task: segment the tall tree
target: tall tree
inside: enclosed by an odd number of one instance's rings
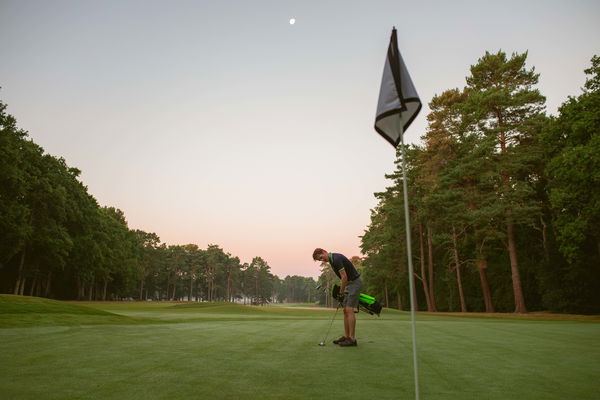
[[[519,266],[516,235],[516,225],[530,223],[532,218],[539,214],[539,208],[533,199],[533,191],[529,183],[531,167],[540,156],[534,145],[544,119],[543,115],[545,99],[534,86],[538,81],[539,75],[535,73],[533,68],[529,70],[525,66],[527,53],[514,54],[508,59],[503,51],[493,54],[487,52],[471,69],[471,74],[467,79],[467,89],[469,93],[463,108],[467,115],[473,131],[487,137],[492,138],[495,151],[495,184],[497,188],[497,201],[503,210],[506,244],[510,261],[515,307],[516,312],[527,312],[522,286]]]
[[[425,143],[425,150],[422,155],[424,182],[430,184],[429,202],[434,218],[443,230],[450,256],[450,270],[455,272],[462,312],[466,311],[466,301],[463,287],[461,267],[467,260],[459,256],[459,238],[474,241],[473,250],[461,249],[465,253],[474,254],[487,313],[494,311],[486,272],[487,268],[485,249],[489,244],[489,239],[494,239],[487,227],[494,218],[494,210],[488,207],[495,203],[496,197],[488,181],[488,173],[492,168],[490,161],[494,153],[493,146],[488,146],[488,137],[481,137],[468,131],[462,111],[462,106],[469,94],[469,90],[450,89],[433,98],[430,104],[431,113],[428,115],[429,125],[427,132],[423,139]],[[468,238],[469,230],[475,234]]]
[[[466,94],[456,89],[452,89],[435,96],[429,104],[431,111],[427,117],[429,124],[426,134],[422,138],[425,145],[423,150],[418,152],[415,158],[415,185],[418,189],[417,201],[419,206],[418,217],[422,275],[425,276],[425,259],[429,268],[429,287],[430,299],[425,298],[431,304],[427,310],[436,311],[433,265],[433,232],[434,228],[442,234],[449,231],[456,232],[456,226],[464,224],[465,207],[457,192],[463,183],[448,178],[447,168],[460,157],[460,144],[463,134],[462,118],[455,105],[464,101]],[[466,312],[461,276],[461,263],[457,261],[458,253],[456,240],[449,241],[456,273],[462,312]],[[427,242],[427,255],[426,257],[423,242]],[[451,234],[454,240],[456,235]]]

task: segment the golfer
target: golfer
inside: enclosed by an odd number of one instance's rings
[[[353,310],[358,307],[360,293],[363,287],[363,283],[358,272],[351,262],[344,255],[337,253],[330,253],[323,249],[318,248],[313,251],[313,260],[328,262],[337,276],[341,279],[340,293],[343,293],[344,329],[345,335],[333,341],[333,343],[344,347],[351,346],[357,346],[357,341],[355,335],[356,318]]]

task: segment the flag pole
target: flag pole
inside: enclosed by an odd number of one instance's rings
[[[414,301],[414,277],[412,259],[412,254],[411,235],[409,215],[408,196],[408,192],[406,170],[405,149],[403,137],[403,127],[402,120],[400,120],[399,129],[401,141],[401,154],[402,160],[403,182],[404,207],[405,211],[406,237],[408,264],[411,314],[412,345],[413,353],[414,379],[415,391],[415,399],[420,400],[419,391],[418,368],[417,355],[416,332],[415,312]]]

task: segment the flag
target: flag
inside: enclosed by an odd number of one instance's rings
[[[422,105],[404,62],[398,49],[397,40],[396,29],[393,28],[383,73],[376,115],[375,126],[376,131],[396,148],[402,139],[402,134],[406,131],[421,109]]]

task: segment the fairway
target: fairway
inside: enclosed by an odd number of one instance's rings
[[[357,326],[358,348],[339,348],[330,342],[343,331],[339,312],[325,348],[318,346],[329,325],[334,310],[275,307],[254,307],[222,303],[65,303],[42,300],[32,305],[22,295],[20,304],[14,304],[15,295],[0,297],[0,392],[5,399],[318,399],[337,397],[357,399],[414,399],[409,313],[385,309],[380,318],[359,313]],[[553,320],[518,318],[435,316],[418,314],[417,320],[421,399],[596,399],[599,393],[596,379],[600,374],[600,323],[596,320]]]

